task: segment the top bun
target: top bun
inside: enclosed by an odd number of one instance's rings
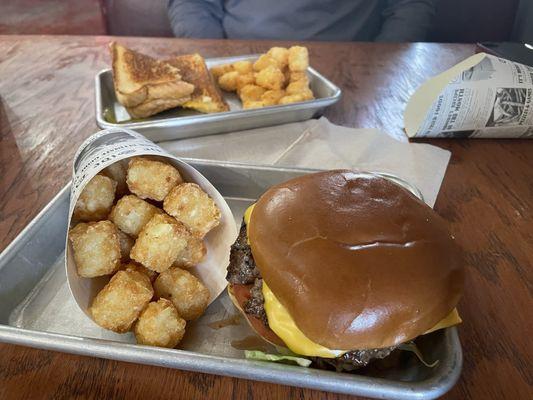
[[[434,326],[451,312],[458,302],[462,291],[464,275],[461,252],[447,228],[447,223],[422,201],[401,186],[381,177],[344,170],[336,170],[302,176],[271,188],[259,199],[254,208],[248,229],[252,253],[263,278],[281,304],[285,306],[300,330],[313,341],[330,349],[346,350],[382,348],[396,345],[419,336]]]

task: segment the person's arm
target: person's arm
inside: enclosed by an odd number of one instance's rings
[[[394,42],[409,42],[424,41],[429,28],[435,13],[435,0],[387,0],[387,6],[382,12],[383,22],[382,27],[380,32],[375,39],[375,41]]]
[[[203,38],[224,38],[224,31],[222,26],[223,10],[223,0],[169,0],[167,9],[169,18],[173,32],[176,37]]]

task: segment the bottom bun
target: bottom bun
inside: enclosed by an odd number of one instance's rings
[[[273,345],[277,346],[286,347],[285,343],[268,327],[258,318],[244,312],[244,305],[251,297],[250,292],[252,285],[231,284],[228,287],[228,295],[236,307],[243,315],[253,330],[264,340]]]

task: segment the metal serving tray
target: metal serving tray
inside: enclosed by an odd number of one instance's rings
[[[155,142],[229,132],[282,124],[310,119],[321,115],[324,109],[338,101],[341,95],[341,90],[335,85],[311,67],[307,71],[310,81],[310,86],[316,98],[310,101],[285,105],[243,110],[240,100],[234,93],[222,92],[230,107],[230,111],[221,113],[203,114],[196,111],[176,108],[136,122],[126,121],[117,123],[107,120],[112,116],[119,121],[127,115],[124,108],[116,99],[113,84],[112,71],[108,69],[102,71],[96,75],[95,82],[96,106],[96,118],[98,126],[104,129],[115,127],[129,128],[138,131],[151,140]],[[206,63],[209,68],[216,65],[230,63],[241,60],[255,60],[259,55],[246,55],[242,56],[206,59]]]
[[[432,333],[419,339],[417,343],[425,357],[430,361],[440,360],[435,368],[425,367],[409,353],[402,352],[395,361],[379,368],[367,368],[355,373],[340,373],[244,359],[241,343],[250,341],[254,334],[242,318],[235,321],[236,312],[225,291],[207,310],[204,316],[190,324],[180,350],[158,348],[136,345],[131,333],[119,335],[102,329],[92,322],[77,306],[68,289],[64,266],[64,247],[67,225],[70,186],[66,186],[0,255],[0,341],[52,350],[186,370],[216,374],[377,398],[429,399],[441,396],[453,386],[459,376],[462,364],[462,353],[456,329],[450,328]],[[262,193],[272,185],[313,170],[264,167],[199,160],[186,160],[208,178],[227,200],[234,214],[236,223],[240,223],[244,210]]]

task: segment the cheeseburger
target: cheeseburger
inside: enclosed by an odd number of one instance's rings
[[[395,349],[419,336],[461,322],[456,310],[463,286],[463,266],[460,249],[448,230],[446,222],[421,200],[401,186],[383,177],[344,170],[335,170],[302,176],[273,187],[263,194],[246,212],[239,236],[232,247],[227,277],[230,297],[258,334],[270,343],[290,349],[295,354],[311,358],[317,366],[329,365],[338,369],[353,369],[364,366],[373,359],[386,357]]]

